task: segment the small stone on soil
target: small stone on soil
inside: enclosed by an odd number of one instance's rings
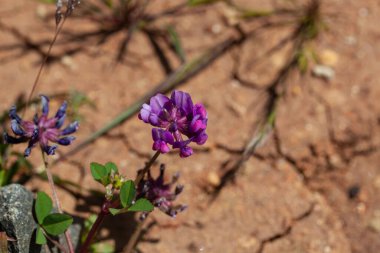
[[[335,72],[331,67],[323,65],[317,65],[313,68],[312,72],[314,76],[327,80],[330,80],[334,78],[335,74]]]

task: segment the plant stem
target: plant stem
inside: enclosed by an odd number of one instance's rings
[[[52,238],[45,232],[43,232],[45,237],[55,245],[61,252],[66,253],[67,253],[67,250],[57,241]],[[49,252],[51,252],[48,246],[47,248],[49,249]],[[45,245],[47,246],[47,244]]]
[[[42,71],[46,64],[49,57],[54,44],[55,44],[56,41],[58,36],[61,31],[66,19],[66,15],[62,20],[61,24],[56,27],[56,30],[53,38],[50,44],[47,52],[42,63],[41,64],[34,82],[25,107],[23,112],[23,116],[25,114],[26,110],[27,106],[28,107],[33,95],[36,88],[39,80],[42,73]]]
[[[49,169],[48,168],[48,162],[46,157],[42,149],[41,150],[42,156],[45,168],[45,169],[48,179],[49,184],[52,192],[53,198],[53,200],[57,209],[59,213],[62,213],[61,205],[60,204],[57,194],[52,175]],[[66,230],[64,234],[65,234],[65,237],[68,248],[70,253],[74,253],[74,250],[69,230]]]
[[[145,174],[150,168],[156,160],[160,154],[160,151],[157,151],[151,159],[147,162],[145,166],[138,174],[134,182],[136,187],[138,187],[138,185],[143,178]]]
[[[84,243],[81,248],[80,253],[87,253],[88,251],[88,249],[99,228],[105,217],[105,216],[109,214],[109,207],[113,206],[112,205],[111,202],[107,200],[102,206],[100,213],[99,213],[95,222],[91,228],[88,234]]]
[[[141,234],[143,227],[144,223],[146,220],[145,218],[143,221],[139,222],[131,237],[128,242],[127,246],[123,250],[122,252],[127,253],[132,253],[132,251],[136,245],[137,242]]]

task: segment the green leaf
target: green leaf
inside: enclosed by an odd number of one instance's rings
[[[136,193],[136,191],[134,183],[132,180],[128,180],[122,184],[120,191],[120,197],[121,203],[123,207],[127,207],[131,205],[133,200],[134,200]]]
[[[46,193],[42,192],[38,192],[37,194],[37,198],[35,204],[35,213],[39,224],[42,224],[46,216],[48,216],[52,209],[53,205],[52,206],[52,201],[48,195]]]
[[[55,213],[47,216],[44,220],[42,225],[45,230],[48,234],[56,236],[65,232],[66,229],[72,224],[73,220],[74,219],[70,216],[65,214]]]
[[[196,6],[210,4],[220,1],[223,1],[221,0],[188,0],[187,3],[190,6]]]
[[[110,162],[109,162],[105,164],[105,166],[107,170],[108,173],[111,173],[111,171],[115,171],[113,172],[118,173],[118,169],[116,165],[114,163]]]
[[[108,176],[109,174],[108,169],[104,166],[100,164],[94,162],[90,164],[90,167],[93,178],[97,181],[103,184],[103,185],[107,185],[109,182]]]
[[[115,252],[115,248],[112,244],[104,242],[99,242],[91,245],[90,248],[92,253],[113,253]]]
[[[301,73],[301,74],[305,74],[307,72],[308,66],[308,59],[304,52],[302,50],[297,56],[297,61],[298,67]]]
[[[40,2],[48,4],[52,4],[56,2],[56,0],[37,0]]]
[[[113,5],[113,1],[111,0],[102,0],[102,1],[107,7],[111,9]]]
[[[41,227],[39,226],[37,227],[36,236],[36,244],[43,245],[47,243],[47,241],[45,235],[44,235]]]
[[[5,185],[6,171],[0,167],[0,187]]]
[[[128,211],[132,211],[136,212],[138,211],[149,212],[153,211],[154,207],[152,203],[149,200],[142,198],[140,199],[138,199],[129,209],[128,207]]]
[[[185,62],[186,60],[185,54],[182,46],[181,41],[178,34],[173,26],[169,26],[167,29],[168,33],[170,37],[171,44],[172,44],[176,53],[179,57],[181,61],[181,62]]]
[[[122,209],[123,211],[123,209],[109,208],[109,212],[113,215],[115,216],[115,215],[119,214]]]

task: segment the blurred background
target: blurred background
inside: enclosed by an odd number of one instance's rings
[[[378,253],[380,248],[380,135],[380,104],[377,99],[380,95],[379,78],[380,39],[379,22],[380,3],[376,0],[218,0],[90,0],[82,2],[65,22],[48,59],[35,93],[52,96],[52,112],[66,99],[70,103],[69,119],[81,120],[77,140],[69,147],[60,149],[52,170],[58,181],[58,193],[65,211],[82,223],[97,211],[102,202],[101,185],[93,181],[89,172],[89,162],[114,162],[122,173],[132,178],[152,154],[151,128],[136,117],[142,102],[157,92],[169,94],[173,88],[189,92],[195,102],[202,102],[208,110],[208,142],[202,146],[194,146],[194,156],[182,160],[175,151],[159,157],[159,163],[166,163],[169,175],[178,171],[182,174],[179,181],[186,187],[176,202],[189,204],[189,208],[173,219],[157,211],[150,215],[139,233],[135,252],[163,252],[303,253]],[[49,45],[56,31],[54,1],[45,0],[2,1],[0,8],[0,104],[2,129],[9,129],[8,110],[13,104],[24,105],[30,92],[39,67],[47,55]],[[15,182],[23,183],[29,190],[50,192],[48,184],[41,172],[41,161],[36,151],[27,162],[22,157],[23,147],[14,146],[12,154],[4,144],[0,149],[2,157],[9,156],[7,167],[2,158],[2,168],[9,176],[0,180],[2,186]],[[116,217],[108,217],[96,241],[100,247],[93,252],[124,252],[138,222],[131,214]],[[40,105],[32,103],[25,117],[31,117]],[[158,173],[158,162],[153,169],[153,175]]]

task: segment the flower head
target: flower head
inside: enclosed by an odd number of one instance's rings
[[[176,185],[174,191],[172,191],[173,186],[177,181],[179,177],[178,173],[174,175],[170,183],[164,183],[164,178],[165,166],[162,164],[160,168],[160,173],[158,177],[154,179],[151,175],[150,171],[148,171],[146,179],[142,179],[139,184],[137,188],[137,198],[145,198],[152,202],[154,206],[158,208],[169,216],[174,217],[180,212],[184,211],[188,207],[185,205],[173,205],[173,202],[176,198],[182,191],[184,187],[181,185]]]
[[[49,107],[49,98],[41,94],[42,114],[39,118],[37,114],[34,117],[33,121],[25,121],[17,114],[15,105],[10,109],[9,114],[11,121],[11,128],[13,132],[17,137],[13,137],[4,132],[4,139],[6,143],[15,144],[26,142],[28,142],[28,146],[23,153],[25,157],[29,156],[33,147],[39,142],[41,148],[46,154],[51,155],[55,154],[55,152],[57,145],[49,146],[49,141],[55,143],[62,145],[68,145],[76,138],[73,136],[68,136],[77,130],[79,125],[77,121],[70,124],[62,130],[60,129],[65,121],[67,104],[65,101],[58,110],[54,117],[48,119]]]
[[[169,98],[162,94],[158,94],[150,99],[150,104],[144,104],[139,114],[139,118],[146,123],[149,123],[157,128],[152,129],[153,145],[153,149],[161,152],[162,153],[166,153],[170,150],[168,145],[172,145],[172,148],[180,148],[180,157],[187,157],[193,154],[192,148],[188,146],[189,143],[194,142],[200,145],[204,144],[208,137],[205,131],[207,126],[207,121],[208,119],[206,110],[203,105],[199,103],[194,105],[189,94],[181,91],[174,91]],[[183,135],[187,137],[187,139],[183,139]]]

